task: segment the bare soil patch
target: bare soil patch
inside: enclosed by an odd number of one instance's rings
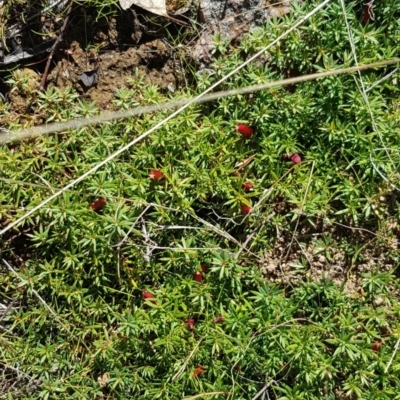
[[[387,233],[385,238],[371,231],[356,227],[332,226],[328,227],[320,226],[315,229],[299,224],[300,233],[293,238],[288,234],[283,234],[276,239],[270,249],[265,250],[261,268],[264,276],[269,280],[284,286],[295,286],[298,282],[306,280],[316,282],[327,279],[342,287],[349,295],[354,296],[362,295],[362,289],[361,284],[364,274],[376,271],[384,272],[393,271],[397,264],[397,257],[400,246],[398,235],[396,229]]]
[[[234,45],[251,29],[264,24],[273,16],[282,16],[290,11],[290,1],[276,3],[263,0],[226,0],[222,1],[202,0],[198,5],[193,2],[185,3],[183,15],[178,15],[185,25],[154,15],[134,6],[125,11],[114,9],[103,17],[98,18],[98,10],[77,6],[72,11],[65,31],[61,32],[64,19],[61,8],[50,13],[36,7],[25,8],[18,4],[14,5],[7,20],[0,12],[0,25],[5,35],[0,43],[0,66],[2,70],[0,90],[2,97],[10,102],[12,111],[23,114],[32,113],[23,93],[16,91],[10,96],[11,87],[5,83],[12,70],[19,69],[30,70],[29,75],[33,85],[40,82],[51,47],[62,32],[62,40],[54,53],[46,83],[48,87],[55,86],[62,89],[71,85],[85,98],[96,103],[103,108],[109,108],[109,104],[118,89],[126,85],[128,79],[134,76],[137,69],[146,82],[152,83],[163,89],[172,91],[189,83],[192,72],[212,64],[212,38],[217,35]],[[167,1],[168,10],[172,7]]]
[[[157,39],[145,43],[136,48],[132,47],[122,53],[115,50],[105,51],[92,57],[84,50],[79,42],[75,41],[71,42],[69,48],[72,53],[59,61],[48,77],[49,86],[55,86],[62,88],[71,85],[88,100],[95,101],[101,108],[109,108],[109,103],[115,96],[116,90],[127,85],[128,79],[133,77],[137,68],[147,83],[155,84],[162,89],[175,88],[179,79],[170,50],[165,43]],[[88,72],[97,74],[97,83],[89,87],[85,86],[80,77]]]

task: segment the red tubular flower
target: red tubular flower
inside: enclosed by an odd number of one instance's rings
[[[224,322],[224,320],[223,316],[219,315],[221,316],[217,316],[214,320],[215,323],[220,323]]]
[[[244,203],[242,203],[241,206],[241,210],[243,214],[249,214],[252,210],[252,208],[246,204]]]
[[[144,300],[148,300],[154,303],[156,303],[156,299],[155,295],[154,295],[151,293],[146,291],[142,291],[142,295],[144,299]]]
[[[372,347],[371,348],[373,351],[377,353],[382,345],[382,341],[376,341]]]
[[[369,22],[374,20],[373,3],[373,1],[371,1],[365,4],[364,5],[363,15],[362,22],[365,24]]]
[[[236,130],[244,136],[244,137],[249,138],[254,134],[254,128],[248,125],[244,124],[239,124],[236,126]]]
[[[203,366],[198,366],[193,373],[194,376],[197,377],[203,373],[205,369]]]
[[[202,282],[203,278],[202,273],[200,271],[196,271],[194,274],[194,280],[198,282]]]
[[[190,318],[191,319],[187,319],[186,323],[189,330],[194,330],[195,324],[195,320]]]
[[[245,191],[247,192],[252,190],[253,188],[253,186],[251,182],[244,182],[242,186]]]
[[[291,160],[293,164],[300,164],[302,160],[300,155],[296,153],[295,153],[290,156],[290,160]]]
[[[95,211],[99,211],[100,210],[105,206],[106,202],[107,202],[105,198],[99,198],[98,200],[92,203],[90,207]]]
[[[158,170],[152,169],[150,172],[149,176],[151,180],[156,181],[160,180],[160,179],[164,178],[164,173]]]

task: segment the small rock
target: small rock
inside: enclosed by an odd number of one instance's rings
[[[376,306],[378,306],[382,305],[382,304],[384,301],[382,297],[378,297],[376,298],[375,298],[374,302]]]

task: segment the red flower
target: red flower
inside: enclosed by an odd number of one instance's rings
[[[290,160],[291,160],[293,164],[300,164],[302,160],[300,155],[296,153],[295,153],[290,156]]]
[[[253,189],[253,186],[251,182],[244,182],[242,186],[245,191],[249,191]]]
[[[99,211],[100,210],[105,206],[106,202],[107,202],[105,198],[99,198],[98,200],[92,203],[90,207],[95,211]]]
[[[198,366],[193,373],[194,376],[196,377],[200,375],[204,372],[205,368],[202,366]]]
[[[164,178],[164,173],[158,170],[152,169],[150,172],[149,176],[151,180],[156,181],[160,180],[160,179]]]
[[[237,371],[240,371],[242,367],[240,366],[242,365],[236,365],[235,368]]]
[[[241,210],[243,214],[249,214],[252,210],[252,208],[246,204],[244,203],[242,203],[241,206]]]
[[[371,348],[373,351],[377,353],[382,345],[382,341],[378,341],[380,340],[376,341],[372,347]]]
[[[217,316],[214,320],[215,323],[220,323],[224,322],[224,320],[223,316],[219,315],[221,316]]]
[[[200,271],[196,271],[194,274],[194,280],[198,282],[202,282],[203,278],[202,273]]]
[[[151,293],[146,291],[142,291],[142,295],[144,299],[144,300],[148,300],[154,303],[156,302],[156,296]]]
[[[204,274],[205,273],[207,272],[207,264],[205,263],[201,263],[201,268]]]
[[[248,125],[244,124],[239,124],[236,126],[236,130],[244,136],[244,137],[249,138],[254,134],[254,128]]]
[[[365,24],[369,22],[374,20],[373,3],[373,1],[367,2],[369,3],[364,4],[364,8],[362,22]]]
[[[187,319],[186,323],[189,330],[194,330],[195,324],[195,320],[190,318],[191,319]]]

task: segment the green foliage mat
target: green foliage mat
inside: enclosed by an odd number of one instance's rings
[[[397,233],[398,229],[398,156],[400,148],[398,72],[380,82],[394,67],[361,72],[369,103],[364,102],[358,75],[339,76],[191,107],[153,134],[26,220],[23,225],[2,237],[2,257],[19,274],[18,278],[4,262],[0,276],[1,303],[10,306],[5,317],[0,317],[0,396],[9,399],[158,399],[204,398],[225,399],[266,399],[400,399],[400,353],[393,351],[400,336]],[[169,114],[165,112],[0,147],[0,219],[4,227]],[[334,1],[277,45],[265,56],[228,80],[218,89],[231,89],[309,73],[355,65],[340,3]],[[341,280],[357,276],[357,289],[351,293],[327,279],[312,282],[306,275],[312,263],[304,256],[295,265],[296,283],[274,284],[262,275],[266,252],[273,251],[275,240],[287,236],[286,253],[299,241],[320,238],[328,244],[323,257],[340,248],[348,261]],[[374,3],[375,19],[363,24],[360,2],[345,2],[359,64],[398,57],[400,2],[391,0]],[[319,3],[314,0],[295,6],[292,14],[248,35],[236,49],[216,37],[213,68],[196,76],[198,93],[271,42]],[[95,105],[83,103],[74,92],[50,89],[43,93],[32,90],[22,73],[15,73],[10,83],[31,102],[33,110],[49,121],[97,114]],[[154,87],[144,84],[138,74],[116,93],[114,106],[121,109],[169,100]],[[365,271],[357,269],[367,247],[380,251],[394,269],[375,267]],[[373,234],[369,239],[336,233],[329,229],[338,224],[368,229]],[[255,133],[247,139],[234,128],[240,123],[255,126]],[[13,122],[15,115],[2,104],[4,117]],[[288,157],[298,153],[303,161],[295,165]],[[159,180],[149,178],[152,169],[163,173]],[[248,166],[236,165],[253,156]],[[189,90],[174,99],[195,94]],[[92,205],[102,197],[107,203]]]

